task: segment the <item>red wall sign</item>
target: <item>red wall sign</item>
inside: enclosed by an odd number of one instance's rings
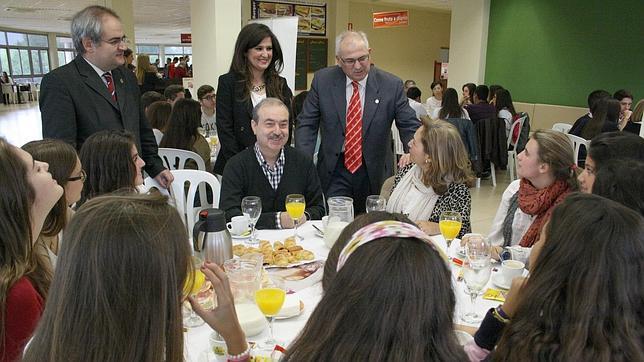
[[[373,28],[385,28],[392,27],[409,26],[409,17],[408,10],[402,10],[404,11],[381,12],[373,13]]]
[[[181,43],[184,44],[190,44],[192,43],[191,38],[191,33],[181,33],[180,35],[181,39]]]

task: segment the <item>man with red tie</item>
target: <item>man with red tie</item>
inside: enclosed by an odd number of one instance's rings
[[[73,61],[46,74],[41,83],[40,107],[42,118],[43,137],[61,139],[69,143],[79,150],[86,139],[98,131],[112,129],[126,130],[134,135],[138,152],[146,163],[145,171],[162,185],[167,187],[174,177],[164,166],[160,157],[154,135],[140,105],[139,89],[134,74],[124,67],[125,61],[124,52],[128,47],[128,40],[123,31],[123,27],[119,17],[110,9],[100,6],[91,6],[82,10],[73,17],[71,27],[72,40],[79,55]]]
[[[337,65],[316,72],[302,111],[298,117],[296,133],[296,147],[309,155],[314,155],[318,131],[320,135],[320,146],[317,159],[318,174],[327,199],[333,196],[348,196],[353,198],[355,214],[364,213],[366,197],[371,194],[379,194],[385,178],[392,175],[394,163],[391,138],[391,126],[394,119],[405,148],[420,124],[404,93],[402,79],[371,65],[368,40],[364,32],[345,31],[336,38],[336,55]]]

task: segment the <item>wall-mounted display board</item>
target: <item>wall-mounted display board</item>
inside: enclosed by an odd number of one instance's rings
[[[251,12],[253,19],[267,18],[285,16],[298,16],[298,36],[326,36],[326,19],[327,9],[326,4],[303,0],[297,1],[265,1],[251,0]]]
[[[327,67],[328,39],[310,38],[298,38],[297,42],[295,80],[295,90],[307,90],[307,75],[323,68]]]

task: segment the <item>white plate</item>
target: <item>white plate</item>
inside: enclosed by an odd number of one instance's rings
[[[503,277],[500,271],[497,271],[492,273],[491,280],[494,285],[503,289],[509,290],[511,285],[511,282],[508,283]]]
[[[282,308],[282,309],[275,318],[275,319],[279,320],[292,318],[298,316],[303,312],[304,308],[304,304],[299,297],[295,294],[287,294],[286,299]]]

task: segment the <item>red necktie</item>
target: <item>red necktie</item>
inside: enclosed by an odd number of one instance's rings
[[[103,76],[107,83],[108,92],[110,93],[112,98],[114,101],[115,102],[117,101],[115,91],[115,89],[112,76],[111,75],[109,72],[107,72],[103,74]]]
[[[359,91],[357,81],[352,81],[353,93],[349,103],[348,112],[347,110],[345,145],[345,155],[344,164],[346,168],[350,173],[354,173],[359,169],[362,164],[362,111]]]

